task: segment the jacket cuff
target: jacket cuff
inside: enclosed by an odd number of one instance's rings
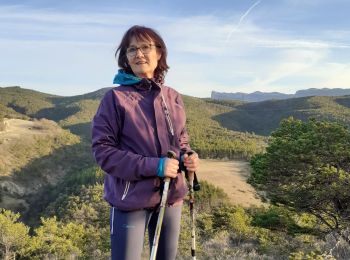
[[[164,157],[160,159],[158,165],[157,172],[157,176],[160,177],[165,177],[164,173],[164,169],[165,157]]]

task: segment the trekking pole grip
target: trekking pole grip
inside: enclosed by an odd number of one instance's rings
[[[195,172],[191,172],[186,170],[186,177],[191,184],[192,182],[193,190],[195,191],[199,191],[200,189],[200,184],[198,180],[197,176]],[[186,152],[187,155],[190,156],[195,153],[195,152],[191,150],[191,151]]]
[[[174,151],[169,150],[167,153],[167,158],[173,159],[177,159],[176,154]],[[170,177],[165,177],[164,182],[170,182]]]
[[[189,181],[193,183],[194,179],[194,173],[195,172],[189,171],[188,172]],[[195,153],[192,151],[190,151],[186,153],[189,157],[190,156]]]

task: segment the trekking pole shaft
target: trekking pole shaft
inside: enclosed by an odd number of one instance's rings
[[[196,252],[195,225],[195,219],[194,200],[194,191],[193,187],[194,176],[194,172],[189,172],[188,175],[189,179],[190,193],[190,197],[189,204],[190,210],[191,228],[191,255],[193,260],[197,259],[196,258]]]
[[[155,232],[153,240],[152,248],[151,253],[150,260],[155,260],[157,252],[159,239],[163,220],[167,201],[170,180],[169,176],[164,179],[164,186],[162,195],[161,200],[158,218]],[[172,151],[168,151],[167,156],[169,158],[176,158],[176,154]]]
[[[164,187],[161,201],[159,213],[157,223],[153,241],[152,249],[151,253],[150,260],[155,260],[158,247],[158,245],[161,229],[162,224],[164,216],[166,203],[167,199],[167,196],[170,182],[170,178],[168,177],[166,177],[164,183]]]

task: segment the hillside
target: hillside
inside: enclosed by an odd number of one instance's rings
[[[213,119],[217,120],[220,124],[222,126],[232,130],[253,132],[259,135],[269,135],[273,130],[277,128],[281,120],[290,116],[303,120],[305,120],[312,117],[321,120],[326,120],[335,121],[350,126],[350,96],[332,97],[306,97],[281,100],[276,100],[248,103],[237,103],[222,101],[218,101],[219,104],[232,107],[231,111],[226,112],[216,116]],[[212,100],[211,102],[217,102]]]
[[[59,127],[55,122],[44,119],[31,121],[18,119],[5,119],[5,129],[0,132],[0,207],[9,208],[24,211],[27,207],[29,202],[26,198],[34,197],[47,185],[55,186],[64,176],[70,170],[71,166],[69,157],[72,155],[69,150],[80,142],[80,138]],[[65,162],[63,166],[60,162]]]
[[[254,154],[263,150],[267,139],[247,133],[242,133],[222,127],[217,121],[213,119],[223,113],[229,112],[233,109],[225,105],[215,104],[202,99],[187,96],[183,96],[187,113],[187,124],[191,139],[192,148],[199,152],[203,158],[249,158]],[[0,103],[7,107],[13,107],[14,110],[27,116],[38,118],[45,118],[56,121],[60,126],[83,138],[85,142],[89,143],[91,134],[91,120],[96,111],[100,101],[104,94],[109,88],[105,88],[89,93],[82,95],[70,97],[62,97],[45,94],[29,90],[22,89],[18,87],[13,87],[9,88],[0,88],[0,95],[4,98],[0,99]],[[29,102],[31,96],[33,101]],[[22,99],[27,100],[25,103]]]
[[[0,86],[0,104],[17,112],[21,114],[29,116],[33,116],[39,111],[45,108],[53,107],[52,103],[51,98],[56,97],[53,95],[47,94],[32,90],[28,89],[24,89],[19,87],[11,87],[1,88]]]
[[[201,99],[187,96],[183,96],[187,117],[187,126],[191,139],[191,147],[198,152],[202,158],[217,158],[246,159],[255,154],[263,151],[266,144],[267,139],[259,136],[242,131],[243,132],[234,131],[222,126],[215,118],[222,114],[230,113],[233,108],[219,104],[211,103]]]
[[[70,130],[75,134],[80,135],[84,138],[89,139],[90,137],[90,123],[92,117],[96,111],[99,101],[102,97],[106,89],[102,89],[95,92],[77,96],[68,97],[64,97],[42,93],[37,91],[15,87],[9,87],[5,88],[0,88],[0,115],[2,114],[8,118],[44,118],[56,121],[61,126]]]
[[[191,141],[193,148],[199,151],[203,157],[216,158],[247,158],[263,149],[267,139],[257,135],[267,136],[277,127],[282,119],[291,116],[304,120],[311,117],[335,121],[350,125],[350,96],[328,97],[315,96],[247,103],[240,101],[228,101],[196,98],[188,96],[183,96],[187,113],[188,130],[191,136]],[[16,118],[23,117],[45,118],[56,121],[62,127],[68,129],[73,133],[78,135],[88,142],[90,138],[90,122],[104,93],[111,88],[105,88],[82,95],[70,97],[61,97],[15,87],[0,88],[0,113]]]

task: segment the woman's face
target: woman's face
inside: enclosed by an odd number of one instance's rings
[[[154,72],[158,64],[159,59],[161,58],[161,54],[157,51],[157,47],[155,45],[153,41],[149,41],[143,40],[138,41],[135,37],[133,37],[128,48],[126,52],[128,62],[134,74],[139,77],[144,78],[154,78]]]

